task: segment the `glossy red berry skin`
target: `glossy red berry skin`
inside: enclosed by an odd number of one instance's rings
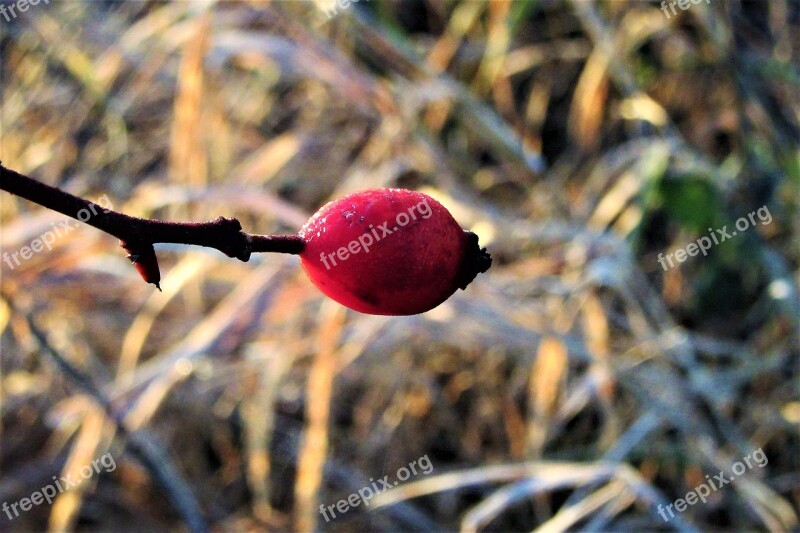
[[[439,202],[422,193],[400,189],[374,189],[351,194],[333,201],[322,207],[298,232],[305,244],[301,257],[302,265],[312,282],[325,294],[345,306],[364,313],[383,315],[410,315],[428,311],[446,300],[459,287],[463,288],[477,275],[475,254],[482,258],[477,269],[488,270],[489,255],[477,248],[477,238],[471,233],[463,231],[451,215]]]

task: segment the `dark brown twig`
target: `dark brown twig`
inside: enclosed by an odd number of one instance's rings
[[[252,252],[273,252],[295,254],[302,252],[304,244],[298,235],[252,235],[243,231],[238,219],[219,217],[212,221],[199,223],[171,222],[135,217],[104,208],[99,205],[38,181],[0,165],[0,189],[11,193],[85,223],[118,238],[145,280],[158,286],[158,266],[152,247],[155,243],[171,243],[202,246],[217,249],[228,256],[247,262]]]

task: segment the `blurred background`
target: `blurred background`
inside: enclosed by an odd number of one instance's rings
[[[106,196],[115,211],[182,222],[236,216],[249,233],[294,233],[326,200],[370,187],[404,187],[429,193],[448,207],[462,226],[477,233],[494,258],[492,269],[433,311],[412,317],[377,317],[349,311],[318,293],[293,256],[260,253],[245,264],[208,248],[158,245],[163,294],[141,280],[114,238],[76,221],[28,259],[3,259],[0,295],[0,501],[11,505],[65,476],[81,483],[23,512],[0,512],[0,530],[439,531],[797,530],[800,510],[800,238],[800,1],[693,2],[493,0],[203,2],[3,0],[0,15],[0,158],[6,166],[89,199]],[[65,223],[63,216],[1,192],[2,252],[11,254]],[[767,458],[706,498],[664,519],[666,506],[760,449]],[[742,216],[748,229],[671,267],[658,261],[725,227],[731,233]],[[420,466],[396,487],[343,512],[336,505],[381,479],[398,480],[413,461]],[[107,453],[117,465],[84,476],[85,468]]]

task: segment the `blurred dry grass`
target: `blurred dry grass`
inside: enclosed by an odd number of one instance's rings
[[[323,201],[360,188],[398,186],[424,190],[444,202],[463,225],[476,231],[495,257],[494,268],[440,307],[420,317],[390,318],[356,314],[324,299],[305,278],[295,257],[260,256],[245,264],[206,250],[160,247],[164,294],[141,282],[114,240],[84,225],[13,269],[2,263],[0,402],[0,501],[14,502],[110,450],[119,467],[10,522],[0,515],[0,529],[144,530],[185,527],[173,506],[107,412],[46,358],[29,322],[46,331],[48,345],[95,382],[132,433],[166,452],[215,530],[582,530],[723,529],[785,531],[800,528],[800,303],[797,286],[800,255],[800,3],[793,1],[703,3],[667,20],[655,2],[362,0],[328,21],[320,2],[43,2],[0,26],[2,90],[0,159],[8,166],[91,199],[107,193],[117,211],[184,221],[236,215],[250,233],[293,233]],[[327,524],[316,511],[427,454],[435,470],[377,498],[369,514],[360,507]],[[759,447],[770,461],[665,525],[653,506],[670,502]],[[665,273],[656,256],[673,250],[766,204],[774,219]],[[14,252],[63,218],[2,193],[2,250]]]

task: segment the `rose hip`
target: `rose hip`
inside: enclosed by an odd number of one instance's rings
[[[303,267],[312,281],[322,292],[343,305],[360,312],[383,315],[409,315],[425,312],[439,305],[453,294],[457,288],[465,289],[479,272],[485,272],[491,265],[491,256],[478,246],[478,236],[462,229],[447,210],[437,201],[422,193],[400,189],[374,189],[348,195],[326,204],[298,232],[305,244],[301,257]]]

